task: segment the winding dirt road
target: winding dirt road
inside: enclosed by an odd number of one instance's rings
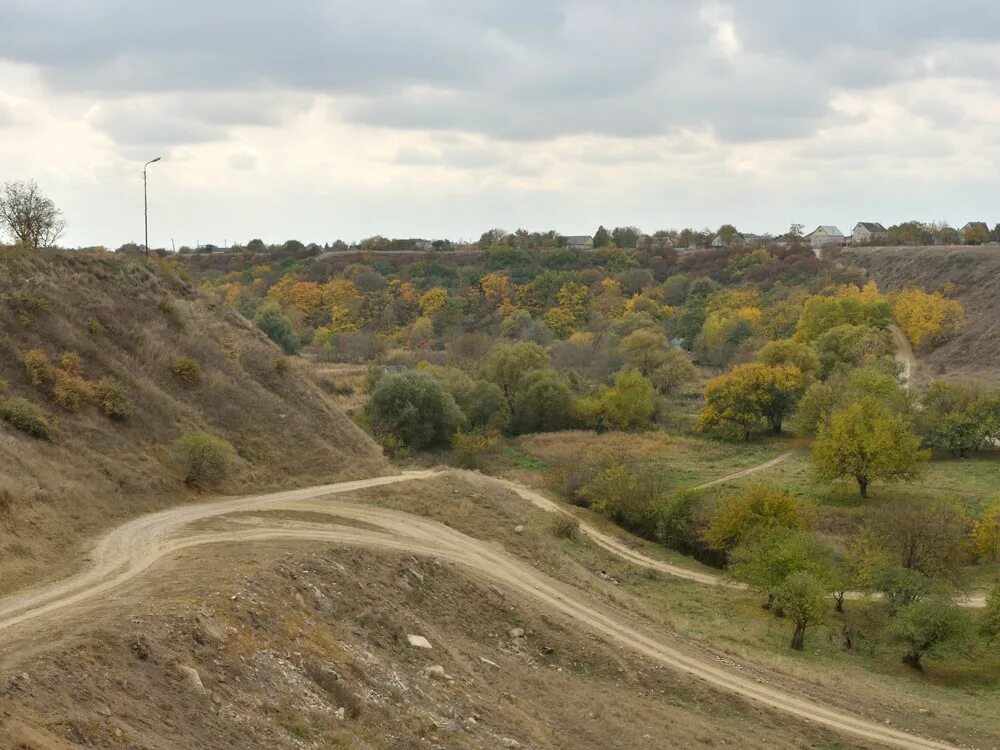
[[[107,534],[95,545],[88,569],[62,582],[0,600],[0,631],[5,649],[16,649],[20,638],[36,637],[41,624],[71,617],[78,618],[100,595],[140,576],[159,560],[179,550],[209,544],[242,544],[266,540],[315,541],[399,551],[442,558],[462,566],[477,576],[529,596],[547,608],[573,620],[606,639],[632,649],[665,666],[691,675],[717,688],[775,710],[855,737],[863,742],[900,748],[944,750],[954,746],[919,736],[818,703],[744,675],[714,661],[673,647],[611,610],[543,574],[490,543],[477,540],[427,518],[355,502],[338,500],[333,496],[367,488],[434,477],[439,472],[425,471],[179,507],[137,518]],[[241,516],[249,511],[280,510],[319,512],[376,527],[381,531],[342,525],[300,521]],[[587,533],[601,545],[626,558],[668,566],[664,571],[704,583],[719,583],[702,574],[648,559],[588,526]],[[549,500],[518,485],[494,479],[546,510],[560,509]]]

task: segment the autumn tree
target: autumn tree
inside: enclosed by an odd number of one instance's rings
[[[777,487],[764,484],[756,484],[737,492],[722,497],[713,511],[703,535],[703,540],[713,549],[730,549],[752,537],[777,528],[804,530],[809,527],[809,517],[801,501],[793,495]]]
[[[822,425],[812,450],[814,467],[818,478],[825,481],[852,477],[857,482],[861,498],[867,498],[869,486],[874,482],[915,478],[921,463],[929,458],[928,452],[920,449],[920,439],[913,434],[908,423],[873,397],[865,397],[831,414],[828,422]]]
[[[707,384],[705,391],[705,406],[700,414],[699,427],[703,430],[716,430],[736,438],[747,440],[764,425],[776,434],[780,433],[784,418],[791,410],[803,390],[805,381],[802,372],[796,367],[788,365],[777,367],[770,367],[756,362],[735,367],[731,373],[715,378]]]
[[[937,501],[906,500],[890,502],[868,509],[856,545],[869,554],[885,557],[892,563],[929,577],[957,578],[968,557],[969,549],[968,531],[969,523],[963,512],[952,503]]]
[[[53,201],[40,193],[38,186],[34,181],[11,181],[5,183],[0,190],[0,229],[11,237],[17,245],[31,250],[54,245],[65,229],[65,223],[61,210],[57,208]]]
[[[794,365],[808,378],[814,377],[818,374],[820,366],[819,360],[813,349],[807,345],[792,339],[782,339],[769,342],[761,349],[756,358],[759,363],[771,366]]]
[[[892,296],[892,312],[900,328],[915,349],[919,350],[925,343],[932,345],[959,332],[965,324],[965,311],[963,306],[958,300],[950,299],[937,292],[928,293],[917,288],[909,288]]]
[[[802,312],[796,327],[796,338],[803,341],[811,342],[830,329],[844,324],[869,326],[883,329],[888,326],[892,315],[890,304],[879,291],[874,282],[870,282],[863,287],[847,285],[839,289],[832,295],[816,295],[805,300]]]
[[[991,562],[1000,561],[1000,502],[985,510],[976,522],[973,531],[973,551],[978,557]]]

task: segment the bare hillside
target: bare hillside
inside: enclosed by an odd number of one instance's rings
[[[34,437],[8,419],[0,424],[0,591],[29,585],[39,578],[58,574],[73,547],[116,520],[180,501],[195,491],[187,488],[169,446],[182,433],[205,431],[229,441],[235,452],[235,470],[218,492],[365,475],[387,469],[380,451],[290,359],[230,307],[209,300],[171,270],[140,259],[76,253],[40,255],[10,254],[0,258],[0,392],[6,403],[33,406],[52,424],[49,439]],[[57,394],[52,379],[33,381],[24,356],[35,349],[35,357],[56,371],[65,353],[78,356],[79,379],[69,381],[92,389],[113,379],[135,408],[127,419],[108,417],[100,404],[88,399],[74,408],[73,394]],[[176,375],[173,365],[184,357],[197,363],[201,377]]]
[[[844,262],[862,267],[883,289],[892,290],[915,284],[928,289],[937,289],[948,283],[957,286],[956,297],[966,306],[967,322],[965,330],[956,338],[929,352],[918,352],[923,377],[948,376],[972,377],[993,382],[1000,381],[1000,246],[979,247],[906,247],[845,249],[842,256]]]

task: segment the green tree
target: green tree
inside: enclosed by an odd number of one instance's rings
[[[533,370],[522,377],[513,396],[512,415],[512,430],[517,434],[564,429],[569,425],[572,407],[572,396],[569,388],[552,368]]]
[[[987,642],[992,643],[1000,638],[1000,586],[996,586],[991,592],[987,598],[985,609],[981,617],[979,625],[979,633]]]
[[[825,379],[837,370],[847,370],[864,365],[880,365],[888,359],[888,365],[894,367],[895,345],[889,330],[863,325],[844,324],[833,327],[818,336],[812,343],[820,364],[819,376]]]
[[[829,421],[821,426],[812,450],[814,467],[817,477],[824,481],[847,478],[856,480],[862,498],[867,498],[869,486],[874,482],[886,482],[917,477],[922,462],[929,458],[928,452],[920,449],[920,440],[913,434],[905,420],[889,411],[887,407],[873,397],[866,397],[830,415]]]
[[[705,406],[700,414],[699,427],[703,430],[717,430],[732,437],[746,440],[764,424],[775,434],[780,433],[783,421],[804,389],[804,377],[798,367],[790,366],[771,367],[757,363],[752,363],[735,367],[731,373],[715,378],[707,384],[705,391]]]
[[[806,572],[820,578],[829,567],[830,553],[818,544],[811,534],[796,529],[774,528],[749,538],[729,554],[729,571],[736,579],[746,583],[750,588],[768,595],[765,609],[772,609],[777,588],[793,573]]]
[[[607,246],[611,241],[611,234],[602,224],[597,230],[593,238],[595,249]]]
[[[948,452],[955,457],[965,457],[969,452],[983,449],[995,436],[1000,435],[1000,395],[987,392],[976,383],[950,383],[935,380],[921,398],[922,407],[918,416],[918,427],[926,446]]]
[[[453,435],[462,422],[462,415],[452,396],[446,392],[440,383],[428,373],[413,370],[382,377],[373,389],[367,408],[375,434],[382,436],[393,436],[409,447],[418,450],[449,444]]]
[[[651,383],[636,370],[621,371],[616,375],[614,385],[589,398],[581,399],[577,406],[577,412],[588,426],[600,430],[612,429],[625,430],[639,429],[648,425],[656,410],[656,393]]]
[[[630,333],[621,340],[620,351],[628,365],[648,377],[658,368],[667,362],[671,346],[665,334],[660,329],[646,328],[641,328]]]
[[[724,496],[715,507],[703,535],[704,541],[711,547],[717,549],[730,549],[753,537],[777,528],[804,530],[809,527],[809,518],[805,508],[799,499],[781,488],[763,484],[756,484],[739,491]]]
[[[612,232],[612,239],[614,243],[618,248],[629,249],[635,248],[638,241],[642,234],[641,230],[633,226],[628,226],[624,227],[616,227]]]
[[[482,377],[500,388],[510,408],[514,411],[514,401],[525,380],[529,374],[548,367],[549,359],[544,349],[534,342],[519,342],[512,344],[498,343],[490,352],[483,367]]]
[[[466,393],[459,404],[471,429],[482,428],[503,431],[509,428],[511,419],[510,408],[505,399],[503,393],[497,385],[486,381],[476,381]]]
[[[783,339],[769,342],[761,349],[756,358],[759,363],[772,366],[794,365],[808,378],[814,377],[818,374],[820,367],[819,359],[811,347],[793,339]]]
[[[804,571],[798,571],[789,575],[775,590],[775,607],[773,611],[779,611],[795,625],[791,643],[792,650],[803,650],[806,630],[809,626],[820,624],[825,621],[828,612],[829,593],[825,583],[814,574]]]
[[[282,314],[280,306],[275,301],[267,301],[259,307],[254,317],[254,324],[268,336],[272,341],[280,346],[288,354],[296,354],[300,348],[300,342],[294,331],[291,321]]]
[[[902,659],[904,663],[923,672],[922,657],[958,651],[969,644],[971,633],[971,621],[968,614],[957,604],[952,596],[941,594],[920,599],[902,607],[887,629],[887,637],[891,642],[900,643],[906,648]]]

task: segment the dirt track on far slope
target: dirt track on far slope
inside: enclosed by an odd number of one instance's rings
[[[414,553],[452,561],[481,577],[521,593],[607,639],[638,652],[660,664],[691,675],[720,690],[751,700],[768,708],[872,743],[901,748],[941,749],[953,747],[815,702],[746,676],[736,670],[666,644],[625,617],[564,586],[496,547],[419,516],[354,502],[336,500],[330,496],[382,485],[434,477],[438,472],[426,471],[180,507],[141,517],[112,531],[96,545],[89,568],[76,576],[53,585],[0,600],[0,631],[4,636],[4,651],[16,653],[20,643],[36,638],[41,625],[47,622],[46,633],[60,621],[80,617],[98,596],[138,578],[158,560],[179,550],[205,544],[242,544],[265,540],[318,541]],[[242,516],[238,514],[262,510],[293,510],[326,513],[383,530],[331,524]],[[590,528],[587,533],[600,543],[601,534]],[[508,484],[523,497],[531,491]]]

